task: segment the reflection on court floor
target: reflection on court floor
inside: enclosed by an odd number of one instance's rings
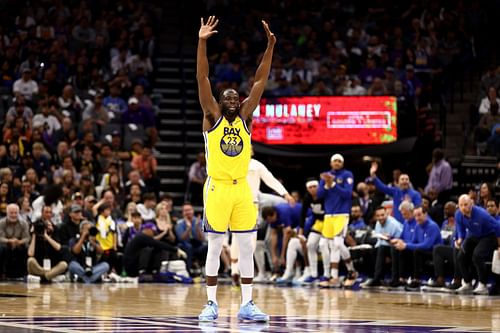
[[[39,316],[37,317],[1,317],[0,322],[0,332],[19,333],[57,332],[66,333],[95,332],[153,332],[157,333],[168,332],[277,332],[291,333],[304,332],[346,332],[359,333],[372,332],[376,333],[389,332],[393,333],[432,332],[487,332],[486,328],[472,327],[422,326],[405,324],[405,321],[385,320],[378,321],[360,320],[343,320],[323,318],[305,318],[281,316],[272,316],[270,323],[252,323],[238,322],[234,317],[220,317],[215,323],[199,323],[196,317],[173,316],[157,317],[142,316],[134,317],[68,317],[62,316],[51,317]]]

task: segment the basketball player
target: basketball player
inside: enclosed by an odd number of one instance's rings
[[[260,191],[260,185],[262,180],[270,188],[277,193],[291,205],[295,205],[295,200],[285,188],[281,182],[279,182],[263,163],[253,158],[254,152],[252,147],[252,157],[250,161],[247,178],[249,184],[252,191],[254,205],[257,212],[259,211],[260,201],[277,200],[276,196],[270,198],[271,195],[266,195],[266,200]],[[265,224],[261,223],[258,231],[254,235],[253,244],[255,253],[254,254],[255,261],[258,269],[258,275],[254,278],[253,282],[263,282],[266,280],[265,273],[265,238],[267,229]],[[239,285],[238,254],[239,250],[238,241],[233,237],[230,250],[231,256],[231,274],[234,285]]]
[[[330,262],[331,280],[320,282],[320,287],[340,287],[340,282],[338,276],[338,269],[341,256],[348,270],[347,280],[349,280],[349,285],[352,285],[352,281],[357,277],[349,252],[344,242],[347,232],[347,228],[352,202],[353,178],[353,174],[344,168],[344,159],[342,155],[338,154],[334,154],[330,159],[331,170],[321,174],[321,179],[318,190],[318,198],[324,198],[325,213],[322,234],[328,241],[330,253]]]
[[[211,15],[206,23],[201,18],[197,56],[197,77],[200,103],[204,114],[203,123],[203,131],[207,164],[207,178],[204,188],[204,226],[208,234],[208,249],[206,263],[207,295],[208,302],[199,316],[199,321],[212,321],[218,318],[218,306],[216,298],[217,280],[219,261],[225,233],[229,229],[238,241],[240,250],[239,256],[240,262],[242,301],[238,316],[238,320],[269,321],[269,316],[263,313],[252,301],[252,281],[254,274],[252,235],[256,230],[256,217],[252,192],[246,178],[251,157],[251,141],[250,134],[253,111],[257,106],[264,90],[271,67],[273,50],[276,40],[267,23],[262,21],[267,38],[267,47],[255,75],[255,81],[247,99],[240,103],[238,92],[233,89],[226,89],[219,95],[219,103],[213,98],[209,77],[209,66],[206,51],[207,39],[216,33],[217,19]]]

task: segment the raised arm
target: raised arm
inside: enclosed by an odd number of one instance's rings
[[[270,72],[272,61],[273,50],[276,42],[276,37],[270,30],[268,24],[262,20],[263,27],[266,33],[267,39],[267,47],[265,51],[255,75],[255,80],[248,97],[242,102],[241,115],[244,120],[251,120],[252,114],[255,109],[258,105],[265,88]]]
[[[214,97],[213,98],[209,77],[209,67],[206,48],[207,39],[218,32],[215,29],[218,23],[218,19],[214,16],[210,16],[205,25],[203,18],[201,18],[201,26],[199,32],[199,37],[197,53],[197,78],[199,98],[200,104],[204,113],[203,128],[204,131],[209,129],[214,125],[216,120],[221,116],[218,105]]]

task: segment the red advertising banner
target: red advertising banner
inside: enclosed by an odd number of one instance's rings
[[[259,106],[253,113],[253,119],[252,140],[263,143],[272,144],[381,144],[397,141],[397,103],[395,97],[383,96],[329,97],[309,97],[287,97],[262,99]]]

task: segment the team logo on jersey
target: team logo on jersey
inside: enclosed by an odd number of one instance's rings
[[[230,157],[234,157],[239,155],[243,149],[243,141],[240,135],[240,130],[242,129],[224,127],[224,134],[221,140],[220,145],[222,152],[226,155]]]

